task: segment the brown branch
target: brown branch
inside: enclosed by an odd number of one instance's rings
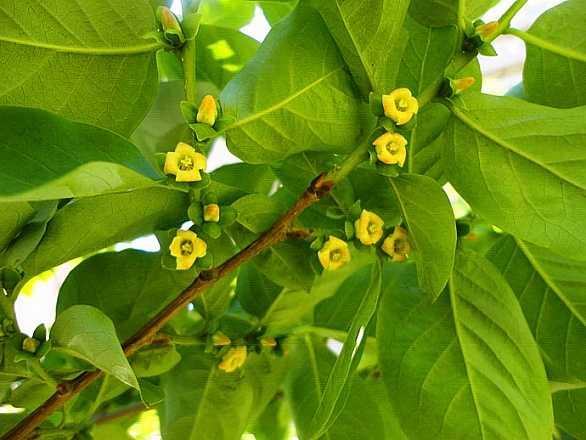
[[[96,425],[105,424],[117,419],[135,415],[151,409],[154,407],[148,407],[142,402],[137,402],[137,403],[124,407],[112,412],[106,413],[98,414],[94,416],[93,420]]]
[[[318,201],[324,196],[330,192],[338,178],[343,177],[344,172],[340,171],[337,177],[320,175],[311,184],[288,211],[273,224],[273,226],[247,247],[217,267],[200,273],[198,278],[149,322],[123,344],[123,348],[126,356],[130,356],[142,347],[152,342],[161,328],[172,319],[174,315],[185,307],[214,283],[263,251],[287,238],[288,232],[293,222],[304,210]],[[79,393],[103,374],[100,370],[96,370],[83,373],[75,379],[61,383],[54,394],[44,403],[0,439],[2,440],[24,440],[52,413]]]

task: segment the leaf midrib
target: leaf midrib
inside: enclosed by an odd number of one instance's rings
[[[562,175],[552,168],[525,153],[506,141],[490,131],[482,127],[472,119],[463,111],[454,105],[452,104],[450,108],[453,114],[463,123],[470,128],[502,148],[519,156],[548,172],[557,178],[581,190],[586,191],[586,188]]]
[[[561,289],[548,274],[539,262],[533,255],[522,241],[515,237],[514,238],[515,242],[536,272],[538,273],[545,283],[558,297],[564,304],[572,314],[574,316],[586,327],[586,320],[574,307],[562,291]]]
[[[4,36],[0,36],[0,42],[4,42],[24,46],[34,47],[53,51],[63,53],[86,55],[105,56],[128,55],[133,55],[153,52],[164,47],[160,42],[154,42],[145,44],[122,47],[88,47],[72,46],[53,44]]]
[[[299,97],[331,76],[344,68],[340,66],[310,83],[286,98],[269,107],[259,111],[237,121],[218,132],[220,134],[247,124],[263,117],[264,116],[280,109],[292,101]]]

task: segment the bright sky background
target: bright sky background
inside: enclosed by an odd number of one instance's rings
[[[44,323],[49,327],[54,320],[58,289],[76,263],[66,263],[53,271],[51,275],[43,274],[28,285],[16,302],[16,311],[20,327],[26,333],[31,334],[38,324]],[[492,94],[502,94],[521,81],[525,49],[524,44],[513,36],[501,36],[493,43],[499,57],[480,57],[480,62],[484,77],[483,91]],[[530,0],[513,22],[514,26],[525,30],[546,10],[564,1],[562,0]],[[270,27],[261,10],[257,7],[253,20],[241,31],[261,42],[269,32]],[[217,141],[208,161],[208,172],[222,165],[239,161],[236,157],[230,154],[222,141]],[[159,247],[155,237],[144,237],[128,243],[117,245],[115,249],[120,250],[131,247],[148,251],[158,251]],[[514,1],[508,0],[502,2],[483,17],[485,22],[497,19]],[[141,433],[134,436],[143,440],[155,440],[161,437],[156,433],[147,435]],[[177,12],[181,0],[175,0],[172,9]],[[450,194],[453,201],[454,195]],[[152,418],[152,414],[146,417]]]

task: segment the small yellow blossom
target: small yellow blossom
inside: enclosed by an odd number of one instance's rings
[[[219,222],[220,216],[220,209],[219,205],[215,204],[209,204],[204,206],[204,214],[203,212],[204,221],[209,222]]]
[[[260,343],[262,347],[267,348],[273,348],[277,346],[277,342],[275,338],[273,337],[264,337],[260,339]]]
[[[498,21],[495,21],[477,26],[475,30],[477,35],[481,36],[484,39],[491,38],[494,33],[498,30],[499,26],[500,26]]]
[[[196,236],[198,235],[191,231],[179,230],[173,240],[169,248],[171,255],[176,257],[176,266],[177,270],[187,270],[191,268],[195,262],[197,258],[205,256],[207,251],[207,243]]]
[[[220,347],[223,346],[227,346],[231,344],[231,339],[223,333],[221,331],[217,331],[212,337],[212,341],[214,346]]]
[[[387,132],[379,137],[373,142],[377,155],[378,160],[386,164],[397,164],[402,168],[406,160],[407,150],[406,151],[407,140],[403,136],[397,133],[393,133]]]
[[[164,167],[164,173],[175,175],[177,182],[191,182],[200,181],[202,178],[199,170],[205,170],[207,165],[205,156],[203,154],[196,152],[196,150],[188,144],[180,142],[176,147],[174,152],[167,152]]]
[[[346,242],[334,236],[329,236],[329,238],[318,252],[318,257],[321,264],[325,269],[331,270],[335,270],[341,267],[350,261],[351,257],[348,245]]]
[[[215,124],[218,114],[217,106],[215,98],[211,95],[205,95],[200,104],[196,118],[197,122],[207,124],[211,126]]]
[[[384,222],[377,214],[370,212],[363,209],[359,219],[355,221],[355,229],[356,237],[365,245],[373,245],[381,239],[383,234],[383,229]]]
[[[392,234],[385,239],[382,246],[382,250],[387,254],[392,257],[392,261],[399,262],[405,261],[411,250],[410,244],[408,240],[408,235],[406,230],[400,226],[396,226]]]
[[[29,337],[26,337],[23,341],[22,345],[22,349],[27,352],[34,354],[35,354],[38,349],[40,345],[40,343],[37,339]]]
[[[417,114],[419,107],[417,99],[413,97],[411,91],[406,88],[397,88],[388,95],[382,95],[382,102],[385,115],[392,120],[398,125],[403,125],[409,122],[412,118],[414,114]]]
[[[242,346],[232,348],[223,356],[222,360],[218,366],[219,368],[227,373],[230,373],[241,367],[245,363],[247,356],[247,347]]]
[[[476,81],[474,77],[468,76],[470,77],[466,77],[455,80],[452,83],[452,88],[454,92],[454,94],[458,94],[463,92],[472,86]]]

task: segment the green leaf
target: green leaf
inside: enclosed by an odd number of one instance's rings
[[[118,379],[122,382],[134,388],[139,389],[137,380],[122,350],[112,321],[97,308],[86,305],[75,305],[59,314],[53,325],[50,338],[55,348],[86,361]]]
[[[294,13],[274,27],[254,57],[246,66],[226,87],[220,96],[225,116],[234,118],[234,122],[223,128],[230,150],[244,161],[252,163],[268,163],[305,150],[346,152],[351,151],[357,144],[362,132],[362,120],[366,117],[365,108],[355,94],[351,79],[344,69],[344,63],[318,14],[309,7],[298,7]]]
[[[34,206],[26,202],[13,202],[9,203],[4,203],[0,204],[0,250],[6,247],[35,214]]]
[[[153,232],[154,230],[175,227],[186,219],[188,199],[184,193],[158,188],[153,188],[126,193],[105,195],[81,200],[76,200],[59,210],[48,226],[47,231],[39,245],[22,265],[28,278],[72,259],[92,253],[122,241],[130,240]]]
[[[329,374],[335,362],[336,357],[326,346],[324,342],[308,334],[294,342],[294,350],[288,378],[286,393],[296,427],[297,434],[301,440],[310,440],[309,432],[310,424],[317,408]],[[351,378],[352,384],[346,405],[329,431],[322,436],[321,440],[334,440],[347,438],[350,432],[353,440],[394,439],[402,440],[406,438],[398,433],[397,424],[393,422],[394,415],[389,411],[386,394],[379,380],[369,378],[364,380],[355,375]]]
[[[584,123],[586,107],[571,109],[554,109],[533,104],[511,97],[499,97],[470,93],[457,100],[452,106],[453,115],[449,128],[449,144],[445,162],[450,181],[456,189],[477,212],[487,220],[518,237],[561,254],[567,254],[580,259],[586,258],[586,243],[583,232],[586,228],[586,216],[583,208],[586,195],[586,175],[583,171],[586,160],[586,127]]]
[[[562,390],[553,394],[553,400],[556,426],[565,432],[573,436],[575,440],[586,440],[586,426],[584,423],[584,418],[586,414],[586,389],[579,389],[577,390]]]
[[[502,273],[517,296],[535,339],[540,347],[550,380],[567,383],[583,383],[586,387],[586,372],[583,367],[586,363],[586,310],[586,263],[563,257],[545,249],[507,236],[498,241],[490,250],[488,257]]]
[[[349,395],[351,378],[357,367],[362,355],[366,341],[366,329],[376,310],[381,289],[382,277],[381,263],[377,262],[372,266],[371,271],[370,281],[366,286],[367,291],[358,308],[350,326],[342,349],[331,370],[321,396],[318,407],[311,422],[309,439],[317,439],[327,432],[336,420],[344,406]]]
[[[274,282],[284,287],[294,290],[298,289],[309,291],[311,288],[315,278],[315,274],[310,262],[314,257],[314,253],[309,247],[308,243],[297,240],[288,240],[273,246],[256,257],[253,261],[255,266],[270,279]]]
[[[394,87],[399,65],[396,61],[400,57],[405,46],[404,41],[406,36],[402,28],[409,4],[409,0],[332,0],[328,1],[314,0],[313,3],[320,12],[340,50],[364,98],[372,91],[378,94],[389,93]]]
[[[552,438],[553,420],[549,386],[538,350],[514,294],[495,268],[479,255],[467,252],[458,253],[448,292],[433,303],[426,293],[415,286],[416,275],[413,265],[401,265],[394,282],[385,288],[377,320],[377,339],[386,342],[379,345],[380,362],[390,398],[398,411],[402,427],[409,438],[438,440],[459,438],[482,439],[507,439],[548,440]]]
[[[216,282],[202,294],[198,296],[194,303],[196,309],[205,320],[209,321],[221,318],[224,313],[228,308],[235,289],[232,285],[236,274],[232,274],[223,277]]]
[[[57,315],[73,306],[81,304],[90,305],[99,309],[114,322],[120,339],[124,340],[133,334],[145,324],[172,299],[191,283],[195,277],[193,271],[172,271],[162,268],[160,253],[150,253],[134,250],[126,250],[118,253],[104,253],[96,255],[84,261],[71,272],[60,289],[57,305]]]
[[[455,52],[458,41],[458,30],[453,26],[437,28],[423,26],[413,19],[408,17],[405,21],[405,27],[408,32],[409,40],[401,61],[397,82],[398,86],[409,88],[415,96],[421,94],[425,89],[443,78],[445,70]]]
[[[18,0],[5,0],[0,15],[0,59],[5,60],[0,79],[0,104],[36,107],[55,112],[63,116],[110,129],[128,136],[146,114],[157,93],[158,80],[154,54],[161,44],[143,37],[156,29],[155,18],[148,0],[120,0],[115,3],[83,0],[54,0],[30,3],[24,3]]]
[[[238,29],[249,23],[253,17],[255,6],[252,2],[244,0],[201,0],[199,7],[198,12],[202,17],[202,24],[216,25],[228,28]]]
[[[266,195],[256,194],[250,194],[239,199],[231,205],[238,212],[237,222],[253,233],[259,234],[268,230],[278,218],[281,212],[284,210],[282,205],[277,200]]]
[[[161,378],[166,397],[161,407],[161,431],[164,439],[174,440],[179,439],[192,440],[196,439],[231,440],[239,439],[248,424],[257,417],[275,394],[286,372],[286,358],[278,358],[265,355],[249,354],[242,375],[237,372],[228,374],[217,368],[218,360],[207,354],[194,350],[181,350],[182,358],[181,364]]]
[[[133,370],[138,378],[158,376],[165,373],[170,370],[180,362],[181,356],[177,351],[173,345],[152,345],[142,349],[133,355],[129,360]]]
[[[586,104],[586,81],[583,80],[586,75],[586,40],[580,37],[583,33],[583,25],[586,20],[586,2],[582,0],[569,0],[545,12],[531,27],[528,32],[529,38],[524,38],[527,44],[527,54],[523,74],[524,80],[523,84],[525,92],[530,101],[545,105],[556,107],[574,107]]]
[[[17,107],[0,106],[0,118],[3,122],[0,128],[0,173],[3,177],[3,184],[0,190],[0,201],[26,200],[45,200],[76,197],[85,197],[114,192],[120,192],[153,185],[164,176],[149,164],[134,145],[114,133],[88,125],[72,122],[42,110]]]
[[[243,68],[246,63],[257,51],[259,44],[256,40],[236,30],[213,25],[200,25],[197,37],[197,79],[212,83],[221,91],[232,77]]]
[[[252,193],[256,193],[268,195],[275,181],[275,177],[270,168],[265,165],[254,165],[243,163],[238,163],[223,166],[211,173],[212,181],[209,188],[211,192],[215,193],[223,204],[229,204],[246,195]]]
[[[285,17],[290,14],[297,4],[299,0],[260,0],[256,3],[262,8],[263,13],[269,24],[274,25]]]
[[[411,16],[424,25],[432,26],[463,25],[466,18],[474,19],[479,17],[491,7],[498,3],[499,0],[412,0],[409,12]]]
[[[283,397],[283,392],[278,392],[274,398],[269,403],[263,412],[252,426],[248,429],[254,436],[256,440],[289,440],[292,434],[290,427],[292,423],[290,412],[287,403]]]
[[[448,197],[439,185],[431,178],[414,174],[403,174],[399,177],[388,179],[401,209],[403,221],[406,223],[417,264],[419,281],[420,286],[434,298],[438,297],[444,289],[452,271],[456,246],[456,232],[454,215]]]

